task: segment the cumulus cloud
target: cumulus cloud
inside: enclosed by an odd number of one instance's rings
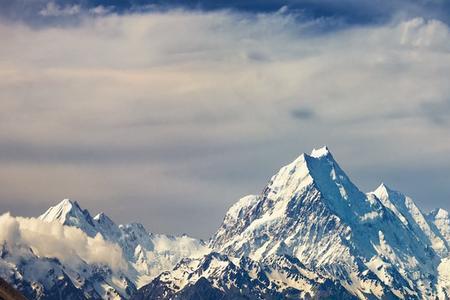
[[[12,217],[8,212],[0,216],[0,241],[2,245],[4,242],[15,251],[15,248],[28,247],[32,249],[34,253],[40,257],[58,258],[62,262],[71,266],[78,266],[82,260],[90,264],[103,264],[108,266],[114,270],[126,269],[127,265],[122,256],[122,252],[119,246],[108,242],[99,234],[92,238],[88,236],[82,231],[77,228],[62,225],[57,222],[49,223],[33,218]]]
[[[383,179],[413,195],[428,208],[446,204],[438,200],[450,194],[449,188],[430,178],[420,181],[432,189],[435,200],[427,203],[426,187],[419,185],[413,175],[393,176],[403,169],[421,170],[425,167],[442,172],[442,181],[448,178],[450,167],[445,158],[450,146],[442,137],[448,135],[449,124],[440,110],[450,94],[449,78],[450,70],[448,27],[444,22],[422,18],[396,19],[388,23],[369,26],[356,26],[331,33],[317,31],[327,20],[300,21],[287,10],[280,13],[251,14],[222,11],[210,12],[170,10],[165,12],[96,16],[82,15],[78,24],[34,28],[22,23],[0,22],[0,36],[5,42],[0,49],[0,143],[0,181],[4,184],[0,196],[6,207],[19,213],[32,201],[43,203],[34,212],[64,197],[75,198],[89,208],[105,210],[119,221],[143,221],[151,231],[184,232],[188,223],[192,233],[206,237],[220,221],[226,207],[242,195],[257,192],[276,169],[302,152],[327,143],[356,182],[369,189]]]

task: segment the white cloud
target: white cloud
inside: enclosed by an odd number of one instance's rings
[[[79,5],[68,5],[64,7],[62,7],[57,4],[53,2],[48,2],[45,7],[41,11],[40,9],[39,14],[42,16],[49,17],[70,16],[76,15],[80,13],[81,9]]]
[[[104,264],[115,270],[125,270],[127,265],[123,258],[121,248],[104,240],[99,234],[93,238],[89,237],[82,231],[74,227],[64,226],[57,222],[49,223],[33,218],[14,217],[7,213],[0,216],[0,243],[6,242],[13,249],[23,247],[30,247],[37,256],[42,257],[48,257],[57,258],[70,266],[75,267],[81,262],[80,259],[90,264],[95,263]]]
[[[96,6],[90,9],[89,8],[89,13],[95,15],[105,15],[111,12],[112,11],[112,7],[106,7],[102,5],[98,5],[100,6]]]
[[[415,47],[427,47],[435,51],[443,51],[447,52],[450,51],[449,44],[450,33],[447,25],[439,21],[434,20],[426,21],[422,18],[416,18],[405,22],[401,24],[402,32],[402,36],[401,41],[402,45],[409,45]]]

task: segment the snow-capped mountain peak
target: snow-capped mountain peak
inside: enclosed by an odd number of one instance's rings
[[[69,215],[76,215],[82,213],[82,211],[77,202],[69,199],[65,199],[61,201],[61,202],[54,206],[52,206],[43,214],[39,218],[39,219],[50,222],[53,221],[58,221],[64,223]]]
[[[383,181],[373,192],[374,194],[379,195],[388,195],[394,191],[388,187]]]
[[[95,229],[102,234],[105,239],[113,241],[117,241],[117,239],[121,236],[121,232],[119,226],[116,225],[112,219],[108,217],[105,213],[102,212],[98,214],[93,218]]]
[[[77,202],[66,199],[51,207],[43,214],[38,218],[46,222],[57,222],[65,225],[79,228],[89,236],[94,237],[99,234],[107,241],[119,246],[125,259],[130,263],[131,271],[129,277],[134,279],[134,284],[139,286],[149,281],[163,271],[170,270],[182,257],[193,256],[193,257],[200,256],[209,251],[204,242],[187,236],[169,236],[162,234],[149,233],[141,223],[117,224],[102,211],[93,218],[87,209],[82,209]]]
[[[436,226],[437,229],[442,236],[446,241],[448,245],[449,250],[450,248],[450,216],[449,212],[444,209],[440,208],[434,210],[427,215],[426,217],[428,221]]]
[[[317,149],[313,149],[310,155],[312,157],[318,158],[326,156],[331,156],[331,153],[328,147],[327,146],[323,146],[323,147]]]
[[[371,194],[373,194],[379,199],[380,199],[384,206],[391,210],[400,220],[404,225],[409,227],[422,242],[431,246],[434,250],[442,255],[446,255],[449,251],[449,246],[445,239],[428,218],[416,205],[411,198],[401,193],[390,188],[383,183]]]
[[[442,219],[440,220],[448,219],[450,218],[449,213],[447,210],[440,208],[437,209],[432,211],[430,214],[435,219]]]
[[[308,267],[321,270],[321,275],[347,279],[351,277],[354,282],[350,288],[359,297],[364,298],[363,293],[371,293],[383,298],[394,292],[405,297],[429,293],[431,289],[428,274],[439,265],[439,258],[433,250],[442,254],[446,253],[446,245],[429,225],[420,211],[410,198],[394,191],[383,184],[375,192],[366,194],[360,191],[338,164],[326,146],[312,151],[311,155],[303,154],[291,163],[283,167],[271,179],[260,195],[242,199],[231,208],[210,244],[214,250],[233,256],[247,255],[256,260],[260,260],[272,255],[290,255],[296,257]],[[413,288],[412,279],[419,281],[421,286]]]
[[[51,207],[44,213],[37,218],[41,220],[47,222],[58,222],[64,225],[72,226],[77,227],[81,229],[90,236],[94,236],[97,232],[92,218],[90,214],[87,209],[82,209],[77,202],[69,199],[65,199],[56,205]]]
[[[335,193],[338,198],[348,198],[348,193],[361,193],[351,181],[335,160],[328,147],[325,146],[321,148],[313,150],[310,155],[303,153],[291,163],[281,168],[279,172],[273,176],[267,187],[271,191],[276,194],[280,191],[291,193],[295,191],[299,192],[303,189],[312,184],[317,185],[321,192],[330,194]]]

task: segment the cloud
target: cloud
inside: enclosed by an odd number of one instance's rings
[[[434,101],[430,103],[423,103],[421,106],[421,111],[434,123],[441,126],[447,126],[449,125],[450,105],[450,99],[445,99],[447,100],[439,101]]]
[[[48,2],[45,8],[39,11],[39,14],[46,17],[63,16],[71,16],[79,14],[81,10],[79,5],[73,5],[69,6],[61,7],[53,2]]]
[[[436,20],[432,20],[426,21],[422,18],[416,18],[411,20],[404,22],[402,28],[402,32],[401,43],[404,45],[408,45],[414,47],[425,47],[443,51],[447,52],[450,51],[448,40],[450,36],[449,28],[445,24],[441,22]]]
[[[88,10],[90,14],[95,15],[105,15],[112,12],[113,11],[113,7],[109,6],[98,5],[98,6],[93,7]]]
[[[6,242],[7,246],[13,250],[18,247],[29,247],[40,257],[46,257],[57,258],[63,262],[73,267],[77,267],[82,261],[92,264],[104,264],[115,270],[126,269],[127,265],[122,256],[122,252],[119,246],[110,243],[104,240],[99,234],[93,238],[89,237],[85,233],[78,229],[73,227],[64,226],[57,222],[49,223],[33,218],[12,217],[8,212],[0,216],[0,243]]]
[[[41,203],[31,213],[37,214],[50,204],[66,197],[74,198],[93,210],[104,210],[121,222],[142,221],[153,231],[180,233],[185,231],[207,238],[221,220],[225,209],[242,195],[258,192],[276,169],[303,152],[324,144],[329,144],[337,157],[357,183],[363,167],[378,173],[361,181],[363,188],[376,186],[394,165],[398,169],[413,166],[416,170],[427,164],[445,171],[450,169],[445,158],[450,146],[441,136],[448,135],[449,125],[441,111],[442,99],[448,99],[450,69],[448,27],[444,22],[425,18],[396,18],[387,23],[365,26],[352,26],[332,33],[321,31],[323,19],[301,20],[289,11],[254,14],[227,11],[188,11],[180,10],[100,15],[80,14],[78,23],[63,26],[48,24],[37,28],[22,22],[0,22],[0,38],[5,42],[0,49],[0,156],[0,196],[4,209],[14,209],[14,213],[21,214],[34,203]],[[444,186],[436,191],[431,176],[420,183],[433,188],[433,199],[429,205],[447,205],[440,200],[450,194],[450,189]],[[417,182],[412,179],[403,192],[416,189]],[[430,122],[433,118],[442,119],[441,123]],[[60,10],[68,6],[58,3]]]

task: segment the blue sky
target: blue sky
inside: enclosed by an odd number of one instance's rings
[[[205,238],[218,227],[227,208],[244,195],[260,192],[268,180],[280,167],[313,148],[328,145],[341,166],[364,192],[373,190],[382,182],[409,195],[426,211],[436,207],[450,208],[450,84],[449,1],[203,1],[193,2],[173,1],[155,2],[133,1],[71,1],[15,0],[0,2],[0,160],[0,210],[28,216],[38,215],[49,206],[65,198],[72,198],[93,212],[104,211],[119,222],[140,221],[152,232],[186,233]]]
[[[11,19],[21,19],[29,22],[40,21],[44,23],[53,21],[50,17],[62,17],[67,19],[68,15],[73,15],[76,10],[85,11],[102,8],[111,13],[123,14],[148,12],[157,10],[162,11],[177,9],[197,10],[205,12],[227,10],[252,14],[259,13],[270,13],[287,7],[291,12],[296,12],[304,18],[315,19],[334,19],[333,26],[372,24],[379,24],[391,21],[394,17],[420,17],[436,19],[448,23],[449,19],[450,5],[449,1],[441,0],[379,0],[375,1],[365,0],[344,0],[340,1],[328,0],[271,0],[259,1],[255,0],[245,1],[233,0],[229,1],[181,0],[157,0],[153,1],[143,0],[56,0],[52,1],[46,0],[12,0],[0,2],[0,7],[3,17]],[[54,14],[44,15],[40,13],[49,3],[60,10],[61,15]],[[71,13],[70,8],[78,8]]]

